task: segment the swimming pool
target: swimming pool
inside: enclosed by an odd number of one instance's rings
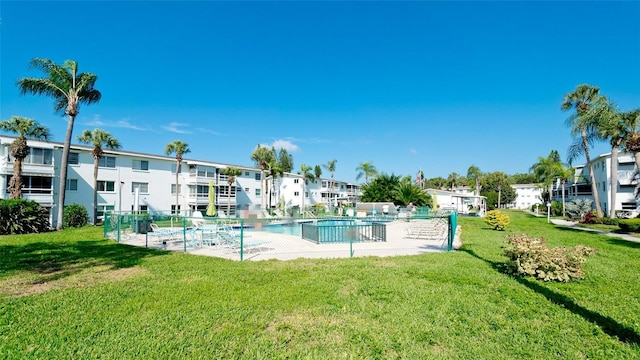
[[[317,243],[336,243],[353,242],[376,241],[386,241],[386,227],[383,223],[358,220],[327,219],[329,220],[317,220],[294,223],[272,224],[265,224],[245,231],[263,231],[275,234],[292,235]]]

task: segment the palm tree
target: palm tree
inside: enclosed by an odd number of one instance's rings
[[[312,170],[311,166],[305,164],[301,164],[300,167],[300,173],[302,176],[302,192],[301,209],[300,207],[301,214],[304,214],[304,205],[305,191],[306,183],[307,179],[314,180],[315,178],[314,174],[310,172]]]
[[[419,207],[422,206],[433,206],[430,203],[430,196],[418,185],[409,181],[403,181],[401,180],[393,189],[391,193],[393,197],[393,199],[405,206],[411,203],[412,204]]]
[[[566,210],[565,189],[565,185],[568,179],[575,179],[575,168],[570,167],[566,167],[561,164],[558,175],[560,180],[562,195],[562,213],[563,217],[566,216]]]
[[[179,184],[179,175],[180,171],[181,163],[183,159],[183,155],[189,153],[190,149],[188,148],[188,144],[180,140],[175,140],[172,142],[167,144],[165,148],[165,152],[168,156],[175,153],[176,161],[176,199],[175,214],[179,214],[179,195],[180,191]]]
[[[482,175],[482,173],[478,167],[474,165],[472,165],[468,168],[467,173],[467,178],[474,181],[474,186],[475,196],[479,196],[481,190],[480,179]]]
[[[264,181],[266,181],[264,174],[268,164],[275,159],[275,155],[270,149],[258,144],[256,148],[251,155],[251,159],[255,162],[256,166],[260,168],[261,174],[261,193],[260,191],[261,199],[261,209],[265,210],[264,191]]]
[[[558,160],[559,156],[557,150],[552,150],[547,157],[539,157],[538,162],[532,165],[531,170],[543,187],[547,187],[548,191],[549,203],[552,199],[553,183],[561,174],[562,164]]]
[[[14,158],[13,171],[13,175],[9,183],[8,187],[11,199],[17,199],[22,198],[22,165],[23,161],[31,152],[26,140],[28,138],[40,140],[48,140],[50,136],[48,128],[41,125],[31,119],[17,116],[12,116],[10,120],[0,122],[0,129],[19,135],[10,145],[10,155]]]
[[[334,174],[336,167],[337,160],[335,159],[329,161],[325,164],[322,166],[330,172],[331,181],[330,190],[330,196],[329,205],[331,208],[331,202],[333,198],[334,186]]]
[[[99,161],[104,155],[103,147],[114,149],[119,149],[121,145],[118,140],[109,133],[103,130],[97,128],[92,131],[86,130],[77,138],[81,143],[93,145],[92,155],[94,160],[94,169],[93,173],[94,181],[93,187],[94,191],[93,198],[93,221],[94,225],[97,224],[97,189],[98,175]]]
[[[624,120],[622,121],[632,124],[636,124],[633,128],[633,132],[629,136],[626,141],[624,145],[625,149],[633,154],[635,159],[637,169],[640,169],[640,132],[638,131],[638,127],[640,124],[640,109],[636,109],[631,111],[623,113],[621,116]]]
[[[59,201],[60,211],[58,211],[56,229],[63,229],[63,210],[66,192],[67,168],[73,129],[75,119],[79,112],[79,104],[90,104],[98,102],[102,94],[94,87],[97,80],[97,75],[89,73],[78,73],[78,63],[67,59],[61,66],[47,59],[35,58],[30,61],[30,67],[43,71],[49,77],[43,78],[20,78],[17,83],[21,94],[29,93],[48,96],[54,98],[54,108],[56,112],[60,112],[68,116],[68,120],[61,162],[59,193]]]
[[[314,170],[314,178],[316,179],[320,179],[322,175],[322,169],[320,165],[315,165]]]
[[[272,206],[271,202],[273,195],[273,188],[275,184],[276,178],[284,176],[284,171],[279,161],[273,160],[267,164],[267,169],[269,173],[265,180],[267,184],[266,188],[268,189],[268,200],[270,210]],[[268,179],[271,178],[271,183],[269,186]]]
[[[456,173],[454,172],[448,175],[447,182],[449,185],[449,190],[453,191],[453,190],[456,186],[456,184],[458,180],[459,175]]]
[[[590,181],[596,209],[597,217],[603,217],[603,212],[600,204],[597,186],[589,152],[589,149],[592,143],[598,136],[597,129],[598,125],[593,116],[588,116],[588,111],[591,105],[599,96],[599,88],[586,84],[581,84],[572,92],[566,94],[560,108],[564,111],[575,109],[576,113],[565,121],[567,126],[571,128],[571,134],[579,137],[575,143],[571,145],[568,151],[568,161],[570,165],[577,156],[585,154],[586,163],[590,176]]]
[[[616,106],[609,101],[606,97],[600,96],[594,103],[588,113],[589,116],[593,116],[598,123],[599,136],[603,139],[608,140],[611,146],[611,161],[610,170],[611,174],[610,201],[609,218],[616,218],[615,211],[618,177],[618,151],[627,141],[635,131],[640,120],[637,116],[629,115],[629,113],[621,114]]]
[[[230,215],[230,206],[231,188],[234,183],[235,183],[236,179],[236,177],[242,174],[242,171],[239,169],[231,166],[224,169],[223,169],[222,173],[227,176],[227,181],[229,186],[228,193],[228,198],[227,215],[231,216]]]
[[[365,183],[368,183],[368,179],[371,177],[375,177],[378,173],[377,169],[376,168],[372,163],[373,162],[369,161],[359,164],[359,166],[355,168],[358,173],[356,177],[356,180],[360,180],[364,175],[365,179]]]

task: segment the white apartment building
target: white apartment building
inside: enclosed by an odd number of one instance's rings
[[[98,181],[98,215],[102,216],[107,211],[138,211],[159,214],[179,213],[188,215],[195,211],[205,212],[209,202],[210,180],[215,184],[215,204],[218,211],[230,212],[229,216],[235,216],[238,210],[246,210],[250,213],[260,214],[260,210],[269,206],[275,208],[280,206],[280,199],[284,199],[285,209],[302,205],[301,175],[289,174],[275,180],[276,187],[272,185],[263,190],[260,169],[244,166],[189,159],[184,159],[178,171],[178,205],[176,210],[176,162],[175,157],[116,150],[104,149],[104,156],[99,160]],[[23,197],[37,202],[49,210],[51,223],[54,228],[59,209],[58,198],[62,143],[28,140],[32,153],[23,161]],[[71,144],[66,188],[65,205],[76,203],[83,205],[91,215],[93,207],[93,175],[94,161],[91,153],[92,147]],[[331,200],[355,194],[359,191],[357,186],[339,181],[331,189],[329,180],[321,179],[314,182],[306,181],[304,207],[318,203],[329,205]],[[0,136],[0,198],[8,198],[8,182],[13,173],[13,160],[10,156],[9,145],[16,137]],[[231,166],[243,171],[230,186],[222,170]]]
[[[637,216],[640,212],[636,198],[634,194],[638,183],[634,178],[636,171],[635,161],[632,154],[623,152],[618,154],[618,169],[617,174],[618,180],[616,184],[611,184],[611,153],[604,154],[592,159],[593,168],[598,195],[601,208],[607,214],[612,207],[619,213],[625,217],[632,216]],[[595,199],[592,192],[588,167],[584,165],[576,167],[576,177],[565,184],[565,200],[568,201],[581,198]],[[561,201],[562,195],[562,189],[558,181],[554,185],[553,200]],[[611,187],[615,185],[616,193],[616,200],[615,204],[611,204]]]
[[[514,184],[510,186],[515,190],[516,196],[514,203],[512,204],[513,208],[524,210],[531,209],[532,205],[537,204],[543,204],[542,195],[542,190],[538,184]]]

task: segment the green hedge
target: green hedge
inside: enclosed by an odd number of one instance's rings
[[[34,201],[21,199],[9,199],[5,200],[0,200],[0,234],[4,235],[11,234],[24,234],[44,232],[50,230],[49,215],[47,210]]]
[[[639,232],[640,228],[640,219],[638,218],[634,218],[632,219],[621,219],[618,221],[618,225],[622,232]]]

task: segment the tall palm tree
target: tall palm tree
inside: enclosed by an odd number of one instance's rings
[[[94,225],[97,224],[97,189],[98,175],[99,161],[104,155],[103,147],[114,149],[118,149],[122,146],[117,139],[108,132],[97,128],[92,131],[88,130],[84,130],[82,134],[78,136],[78,141],[85,144],[92,144],[93,146],[92,154],[94,161],[94,169],[93,174],[94,182],[93,187],[94,191],[93,198],[93,221]]]
[[[44,78],[20,78],[17,83],[21,94],[31,94],[44,95],[54,98],[54,110],[68,116],[68,120],[61,162],[59,193],[58,203],[60,208],[57,215],[56,229],[63,229],[63,211],[66,192],[67,168],[73,129],[75,119],[79,112],[80,104],[90,104],[98,102],[102,94],[94,87],[98,78],[96,74],[86,73],[78,73],[78,62],[67,59],[61,66],[50,60],[41,58],[33,58],[30,63],[31,67],[42,71],[48,76]]]
[[[330,196],[329,205],[331,208],[331,202],[333,198],[334,188],[334,173],[336,169],[336,166],[337,160],[335,159],[329,161],[325,164],[322,166],[330,172],[331,181],[330,188]]]
[[[634,130],[629,136],[624,145],[626,151],[631,152],[634,156],[636,164],[636,168],[640,170],[640,133],[638,130],[638,126],[640,126],[640,109],[637,109],[621,114],[624,122],[635,123]]]
[[[456,187],[459,175],[456,173],[454,172],[448,175],[447,182],[449,186],[449,190],[454,191],[452,190]]]
[[[260,191],[261,199],[261,209],[264,210],[266,203],[264,200],[264,193],[265,195],[264,186],[264,182],[266,181],[264,172],[267,168],[268,164],[275,159],[275,154],[269,149],[259,144],[253,152],[250,157],[254,162],[261,172],[261,193]]]
[[[467,173],[467,178],[474,181],[474,191],[476,196],[479,196],[481,189],[480,178],[481,180],[482,173],[479,168],[479,167],[475,165],[472,165],[468,168]]]
[[[553,183],[560,175],[562,166],[558,158],[556,150],[552,150],[547,157],[539,157],[537,162],[531,166],[531,171],[542,186],[547,188],[549,198],[548,200],[550,203],[552,199]]]
[[[268,199],[269,208],[273,207],[271,202],[273,195],[273,188],[275,185],[276,179],[283,176],[285,171],[281,166],[280,162],[277,160],[273,160],[267,164],[267,169],[269,174],[268,174],[266,179],[267,185],[268,195]],[[269,186],[268,179],[271,178],[271,183]]]
[[[611,147],[611,162],[610,167],[611,177],[609,218],[616,218],[615,211],[618,177],[618,151],[627,141],[635,131],[640,120],[637,116],[629,115],[629,113],[620,113],[616,106],[609,101],[606,97],[600,96],[594,103],[589,111],[589,116],[593,116],[598,123],[599,136],[603,139],[608,140]]]
[[[316,179],[320,179],[322,175],[322,169],[320,165],[315,165],[314,170],[314,178]]]
[[[11,199],[17,199],[22,198],[22,166],[23,160],[30,154],[30,149],[27,143],[26,139],[48,140],[50,136],[48,128],[44,127],[32,119],[16,116],[12,116],[10,120],[0,122],[0,129],[7,132],[18,134],[18,136],[10,145],[10,155],[14,158],[13,171],[13,175],[9,183],[8,187]]]
[[[175,140],[167,144],[165,148],[165,153],[168,155],[175,154],[176,160],[176,199],[175,214],[177,215],[179,212],[179,195],[180,191],[179,184],[179,175],[180,171],[181,163],[183,159],[183,155],[189,153],[190,149],[188,148],[188,144],[180,140]]]
[[[305,193],[306,183],[307,179],[314,180],[315,178],[314,174],[310,172],[312,170],[311,166],[305,164],[301,164],[300,167],[300,173],[302,176],[302,191],[301,196],[302,196],[300,212],[304,215],[304,203]]]
[[[569,165],[579,155],[584,154],[586,161],[586,165],[589,172],[591,185],[596,211],[598,217],[603,217],[603,212],[600,204],[597,186],[589,151],[591,145],[598,136],[597,130],[598,124],[593,116],[588,116],[588,112],[591,105],[599,96],[599,88],[586,84],[581,84],[572,92],[566,94],[561,104],[561,108],[564,112],[575,108],[576,113],[566,120],[566,124],[571,130],[571,134],[579,137],[575,143],[571,145],[568,151],[568,159]]]
[[[368,179],[371,177],[375,177],[378,173],[377,169],[376,168],[372,163],[371,161],[367,161],[358,165],[359,166],[355,168],[358,173],[356,177],[356,180],[360,180],[363,175],[365,179],[365,183],[368,183]]]
[[[224,169],[223,169],[222,173],[227,176],[227,180],[229,188],[228,191],[228,198],[227,215],[231,216],[230,215],[230,205],[231,189],[236,180],[236,177],[242,174],[242,171],[239,169],[231,166]]]

